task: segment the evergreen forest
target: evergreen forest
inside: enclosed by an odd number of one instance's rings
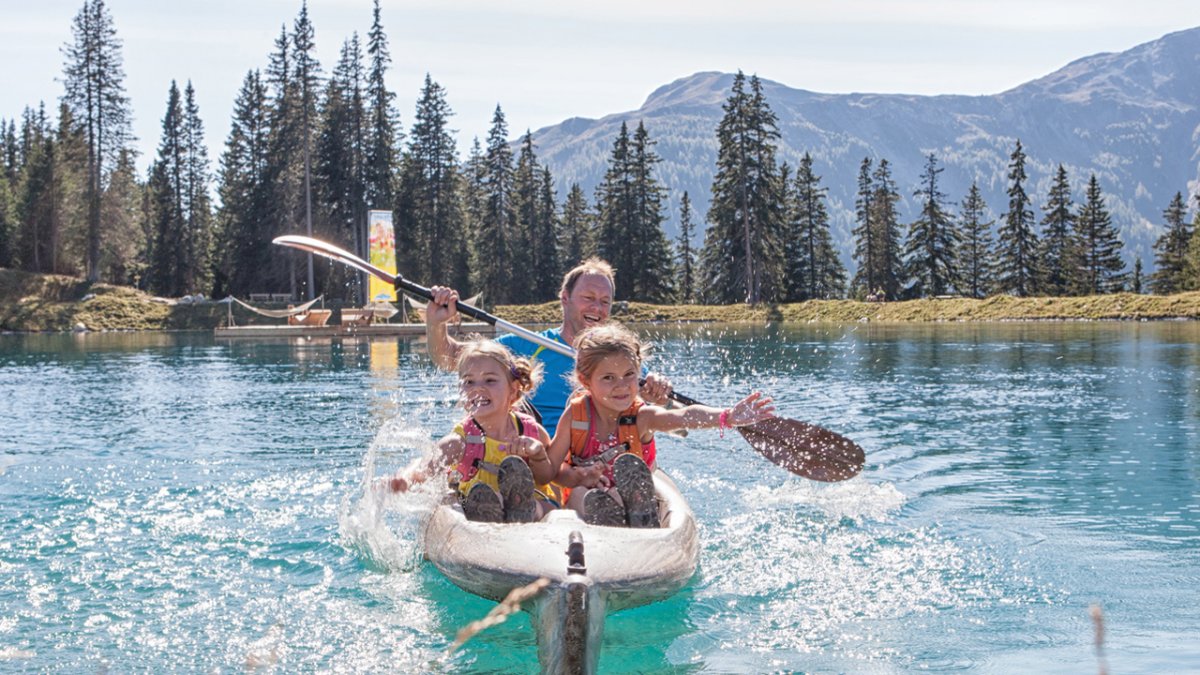
[[[1047,194],[1029,194],[1025,150],[1018,139],[1009,157],[1006,204],[987,205],[975,184],[962,196],[942,192],[938,155],[927,153],[918,185],[896,185],[888,157],[865,156],[858,165],[852,269],[845,269],[831,235],[826,187],[811,155],[792,167],[776,158],[781,130],[757,76],[737,73],[713,133],[719,147],[707,213],[694,212],[688,193],[669,201],[673,189],[656,170],[654,130],[641,123],[622,125],[610,147],[603,179],[590,196],[577,184],[559,185],[528,129],[515,140],[499,104],[488,129],[475,136],[466,157],[459,155],[447,90],[427,74],[410,117],[402,114],[385,81],[392,60],[378,0],[364,39],[356,33],[343,41],[336,64],[319,64],[306,4],[277,37],[262,63],[241,79],[220,157],[208,157],[205,126],[191,82],[165,82],[158,147],[145,172],[137,170],[117,23],[103,0],[86,0],[72,21],[58,101],[27,106],[19,119],[0,120],[0,267],[83,277],[90,281],[134,286],[157,295],[247,296],[254,292],[365,303],[362,277],[348,269],[269,242],[281,234],[310,234],[366,256],[369,210],[391,211],[400,273],[423,284],[452,285],[467,295],[482,293],[485,305],[539,303],[556,298],[562,273],[587,257],[601,256],[618,268],[617,298],[652,303],[757,304],[851,297],[878,301],[951,296],[1071,296],[1122,292],[1167,294],[1200,289],[1200,201],[1188,204],[1184,184],[1164,208],[1153,260],[1125,266],[1119,232],[1097,175],[1071,177],[1061,163]],[[920,207],[913,222],[900,222],[896,205],[903,193]],[[664,223],[678,223],[678,238],[668,239]]]

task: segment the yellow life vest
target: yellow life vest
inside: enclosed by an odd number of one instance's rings
[[[498,473],[500,463],[510,454],[507,450],[507,444],[486,436],[481,428],[472,417],[462,421],[452,431],[461,437],[465,444],[463,456],[459,463],[451,472],[450,480],[452,484],[457,483],[457,487],[461,495],[466,496],[471,488],[478,483],[486,484],[498,491]],[[539,426],[532,417],[520,413],[512,412],[509,417],[516,425],[519,435],[539,439]],[[554,491],[549,484],[536,485],[536,490],[549,499],[557,501]]]

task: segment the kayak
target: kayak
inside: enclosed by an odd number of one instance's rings
[[[596,672],[606,613],[666,600],[682,588],[694,574],[699,550],[695,517],[673,481],[660,470],[653,474],[661,524],[660,528],[640,529],[588,525],[569,509],[555,510],[537,523],[503,524],[468,521],[454,496],[434,509],[426,521],[422,533],[425,557],[451,581],[462,590],[499,602],[512,590],[544,577],[551,583],[525,606],[537,633],[539,660],[544,672]]]

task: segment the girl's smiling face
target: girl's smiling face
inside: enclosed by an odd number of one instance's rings
[[[640,364],[624,354],[610,354],[600,359],[590,376],[580,376],[581,383],[590,393],[596,406],[616,413],[624,410],[632,405],[639,391]]]
[[[501,412],[506,413],[519,396],[520,392],[518,383],[511,380],[503,365],[492,358],[480,355],[469,358],[462,363],[459,372],[460,393],[462,405],[468,414],[475,416],[484,416]]]

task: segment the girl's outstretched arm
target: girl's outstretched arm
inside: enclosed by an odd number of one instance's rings
[[[463,438],[451,432],[437,442],[439,452],[430,457],[419,458],[390,479],[389,486],[393,492],[406,492],[414,485],[427,481],[440,470],[443,472],[458,463],[461,459],[465,450],[465,444]]]
[[[638,416],[638,425],[641,432],[669,431],[683,429],[736,427],[749,425],[771,417],[774,411],[773,400],[769,397],[765,397],[759,392],[754,392],[729,408],[723,409],[697,404],[674,409],[665,409],[657,406],[647,405],[640,408]]]

